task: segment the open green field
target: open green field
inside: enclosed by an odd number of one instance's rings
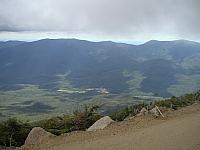
[[[0,118],[2,120],[6,119],[9,117],[17,117],[21,119],[28,120],[28,119],[35,120],[41,119],[55,115],[66,114],[72,113],[74,110],[79,109],[83,107],[83,105],[95,105],[97,104],[101,106],[100,112],[105,113],[121,107],[123,107],[129,104],[140,103],[148,100],[145,98],[135,97],[128,94],[120,94],[120,95],[108,93],[101,93],[98,91],[92,91],[80,92],[84,89],[74,89],[72,88],[67,90],[59,91],[60,90],[51,91],[44,89],[39,88],[39,86],[35,85],[17,85],[21,88],[14,90],[0,91],[0,113],[1,111]],[[153,98],[147,99],[151,101]]]
[[[28,84],[19,84],[12,86],[15,88],[11,88],[0,90],[0,120],[4,120],[10,117],[16,117],[25,120],[36,120],[43,119],[47,117],[64,114],[70,114],[75,110],[83,108],[84,105],[99,105],[101,113],[105,114],[125,106],[132,104],[136,104],[149,101],[149,102],[164,99],[158,95],[154,93],[148,93],[142,91],[141,86],[142,81],[146,78],[143,74],[138,71],[124,71],[123,74],[124,76],[130,78],[127,82],[130,90],[125,93],[110,93],[107,89],[103,88],[74,88],[68,79],[68,73],[61,75],[57,75],[58,80],[56,80],[56,87],[49,89],[45,89],[38,85]],[[200,87],[200,75],[188,75],[176,74],[177,84],[173,84],[166,90],[171,94],[176,96],[182,95],[189,92],[197,91]]]

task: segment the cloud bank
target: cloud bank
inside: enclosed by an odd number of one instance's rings
[[[200,0],[0,0],[0,32],[20,32],[24,31],[39,32],[64,32],[70,34],[91,34],[96,35],[100,34],[106,36],[115,36],[131,38],[135,36],[142,37],[150,35],[170,35],[175,37],[200,39]]]

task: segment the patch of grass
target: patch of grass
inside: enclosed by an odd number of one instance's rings
[[[179,96],[183,95],[187,93],[191,93],[195,91],[199,91],[197,90],[200,89],[200,75],[198,74],[194,74],[196,75],[177,75],[176,77],[178,81],[178,83],[176,84],[171,85],[171,86],[167,89],[169,93],[175,96]]]
[[[41,102],[36,102],[31,105],[29,106],[10,106],[6,109],[9,109],[14,112],[18,112],[30,114],[35,113],[47,113],[55,109],[55,107],[50,106]]]
[[[132,95],[137,95],[135,96],[142,95],[153,95],[153,93],[146,93],[142,92],[141,88],[141,84],[144,79],[146,78],[143,74],[138,71],[131,71],[133,72],[127,71],[125,70],[123,73],[124,77],[128,78],[130,79],[126,82],[129,86],[129,93]]]
[[[200,53],[193,55],[184,59],[181,63],[181,67],[185,69],[199,69],[200,67]]]
[[[44,118],[51,116],[62,114],[71,114],[74,110],[77,107],[83,104],[86,104],[82,100],[83,97],[87,100],[92,98],[93,97],[89,97],[85,94],[84,96],[78,93],[73,98],[73,94],[63,93],[51,90],[51,91],[45,89],[41,89],[38,85],[33,85],[27,84],[29,85],[23,85],[23,88],[17,90],[1,91],[0,92],[0,110],[2,114],[0,117],[0,120],[5,120],[6,118],[13,117],[17,117],[24,120],[30,119],[33,120],[37,119],[36,120]],[[53,110],[54,111],[49,111],[49,110]],[[48,114],[46,113],[48,110]]]
[[[116,107],[125,107],[130,104],[137,104],[143,101],[149,101],[146,99],[140,98],[136,98],[128,94],[122,94],[124,93],[116,94],[96,94],[98,95],[87,93],[83,94],[75,93],[71,94],[54,91],[49,91],[44,89],[40,89],[38,85],[24,85],[25,88],[14,91],[0,91],[0,100],[1,104],[0,109],[1,113],[0,120],[5,120],[10,117],[15,117],[19,118],[23,120],[40,120],[49,117],[57,115],[66,114],[72,114],[74,110],[79,107],[90,104],[96,104],[102,106],[100,110],[104,114],[112,111]],[[37,107],[38,105],[39,103],[39,107]]]

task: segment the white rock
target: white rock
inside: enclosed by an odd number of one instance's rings
[[[148,110],[147,109],[143,107],[140,112],[140,113],[136,115],[138,116],[143,116],[148,114]]]
[[[86,130],[88,131],[94,131],[99,129],[103,129],[113,122],[115,122],[108,116],[106,116],[102,118],[95,122],[91,127]]]
[[[25,143],[26,147],[28,145],[34,145],[42,143],[42,141],[43,141],[49,137],[54,136],[54,135],[46,131],[42,128],[38,127],[34,127],[28,135],[27,139],[26,139]]]
[[[150,110],[150,113],[155,116],[158,117],[159,115],[159,113],[157,109],[155,108],[154,108]]]

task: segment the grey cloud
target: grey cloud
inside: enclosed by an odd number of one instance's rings
[[[0,0],[0,31],[14,31],[18,32],[21,31],[63,31],[69,33],[100,33],[106,35],[116,35],[127,36],[145,34],[155,34],[159,33],[164,34],[170,34],[182,37],[191,37],[200,38],[200,32],[199,28],[200,24],[200,0]]]

